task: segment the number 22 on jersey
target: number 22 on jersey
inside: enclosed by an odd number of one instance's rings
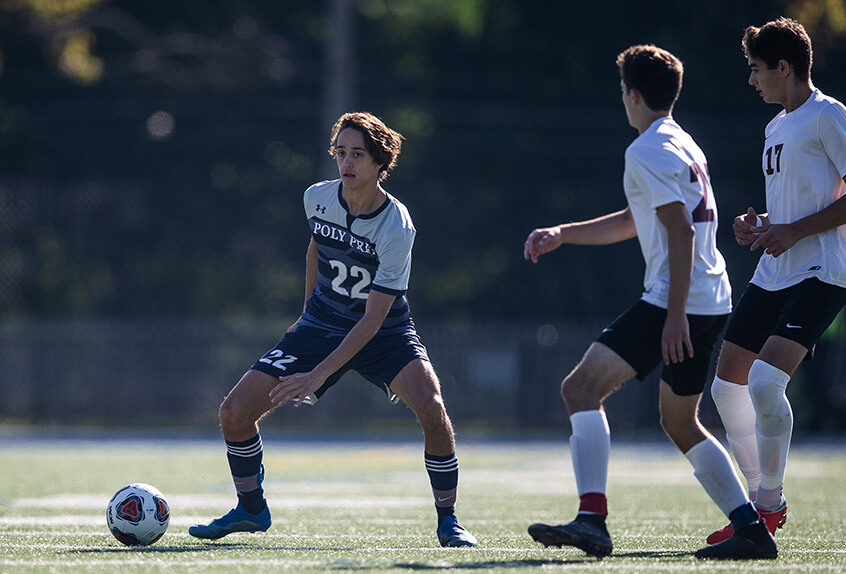
[[[334,291],[344,296],[366,300],[368,296],[369,287],[372,280],[369,270],[356,265],[353,265],[348,268],[343,262],[336,260],[329,260],[330,266],[337,272],[337,276],[332,280],[331,284]],[[349,292],[342,284],[347,280],[348,276],[359,280],[352,287]]]

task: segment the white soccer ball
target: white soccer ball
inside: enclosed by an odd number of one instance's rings
[[[108,504],[106,512],[107,526],[116,539],[127,546],[145,546],[153,544],[162,537],[168,526],[170,514],[169,507],[161,492],[153,486],[142,483],[134,483],[126,486],[117,491]]]

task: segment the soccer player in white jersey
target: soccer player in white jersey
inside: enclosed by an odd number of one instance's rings
[[[336,161],[340,179],[318,183],[305,190],[304,207],[312,234],[306,257],[306,300],[302,314],[277,345],[257,361],[225,398],[220,408],[220,423],[227,447],[227,455],[239,502],[233,510],[208,524],[189,527],[189,533],[198,538],[217,539],[234,532],[266,531],[272,524],[263,489],[262,443],[257,422],[269,411],[288,402],[313,404],[349,370],[354,370],[381,389],[392,401],[403,400],[415,414],[424,433],[424,461],[433,491],[437,516],[437,537],[442,547],[476,546],[476,538],[459,524],[455,515],[458,470],[453,429],[441,395],[439,381],[415,329],[405,294],[410,274],[412,246],[416,232],[406,207],[381,187],[400,153],[402,136],[370,113],[349,113],[340,117],[333,127],[329,151]]]
[[[717,210],[704,153],[671,116],[682,85],[683,65],[675,56],[656,46],[630,46],[616,58],[621,78],[622,98],[628,121],[640,134],[626,150],[623,186],[628,205],[625,209],[590,220],[533,230],[524,244],[524,257],[537,263],[537,257],[565,244],[609,244],[637,237],[646,263],[642,298],[605,329],[561,384],[562,397],[570,413],[571,432],[570,447],[580,505],[575,521],[557,525],[539,523],[529,526],[529,534],[544,545],[572,545],[600,558],[612,552],[612,542],[606,526],[607,507],[606,488],[611,436],[602,403],[604,398],[632,377],[642,380],[663,361],[659,401],[662,428],[693,465],[694,474],[710,497],[740,531],[755,531],[759,542],[748,557],[775,557],[777,550],[774,541],[758,517],[730,461],[729,455],[698,421],[698,405],[707,379],[712,349],[731,311],[731,291],[724,260],[716,247]]]
[[[785,522],[787,507],[782,488],[794,418],[784,390],[801,361],[811,359],[816,342],[846,303],[846,109],[843,104],[817,90],[811,82],[812,43],[801,23],[781,17],[758,28],[747,27],[742,42],[750,69],[749,81],[765,102],[777,104],[783,108],[766,127],[762,165],[766,189],[766,213],[758,215],[752,207],[734,220],[736,242],[763,251],[759,263],[730,320],[711,392],[725,427],[730,448],[746,478],[751,496],[772,533]],[[719,546],[733,534],[731,525],[708,535],[707,542]]]

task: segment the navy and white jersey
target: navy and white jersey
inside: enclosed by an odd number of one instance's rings
[[[355,216],[350,214],[346,203],[342,196],[342,184],[339,179],[314,184],[304,192],[304,206],[310,229],[317,248],[318,281],[306,304],[302,322],[337,332],[347,332],[364,316],[367,297],[371,289],[397,296],[380,328],[380,332],[405,329],[412,320],[406,295],[411,267],[411,253],[416,231],[406,207],[389,193],[383,204],[372,213]]]
[[[718,218],[716,202],[709,177],[705,155],[692,138],[670,116],[656,119],[627,149],[625,155],[624,190],[637,231],[637,235],[646,264],[643,300],[662,309],[667,309],[670,282],[668,232],[657,216],[656,208],[675,202],[681,202],[691,215],[695,233],[692,275],[686,305],[686,313],[701,315],[719,315],[731,312],[731,289],[724,260],[716,245]]]
[[[846,194],[846,185],[843,180],[846,175],[846,106],[816,89],[805,103],[788,113],[783,110],[766,126],[762,167],[766,184],[766,206],[771,225],[791,223],[822,210]],[[785,252],[777,257],[764,253],[761,257],[751,282],[768,291],[781,290],[813,277],[830,284],[846,288],[846,225],[802,238]]]

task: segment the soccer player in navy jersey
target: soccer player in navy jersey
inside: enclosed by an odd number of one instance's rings
[[[442,399],[439,381],[414,327],[406,295],[411,265],[411,253],[416,231],[406,207],[381,186],[400,154],[402,136],[370,113],[346,113],[333,126],[329,151],[336,161],[340,178],[314,184],[304,192],[304,208],[312,234],[306,257],[306,299],[302,314],[277,345],[262,356],[233,388],[220,406],[220,419],[230,467],[238,497],[237,507],[209,524],[190,526],[189,533],[198,538],[217,539],[233,532],[267,531],[272,522],[263,491],[262,443],[257,422],[266,413],[291,401],[295,407],[314,403],[349,370],[356,371],[383,391],[393,403],[400,399],[412,409],[422,428],[425,442],[424,463],[432,486],[437,514],[437,537],[442,547],[476,546],[476,538],[459,524],[455,515],[458,469],[453,428]]]
[[[601,333],[561,385],[561,394],[571,416],[570,450],[580,503],[575,520],[561,525],[538,523],[529,526],[529,534],[544,545],[571,545],[600,558],[612,552],[612,541],[606,526],[607,507],[606,490],[611,434],[602,404],[605,398],[632,377],[642,380],[663,361],[659,397],[662,428],[693,466],[694,475],[714,502],[739,530],[755,539],[749,547],[733,552],[733,558],[775,558],[777,547],[745,492],[724,448],[698,421],[698,407],[707,378],[712,350],[731,310],[731,291],[723,257],[716,248],[717,208],[704,153],[671,115],[682,85],[683,65],[674,55],[653,45],[629,47],[617,57],[623,103],[629,123],[640,134],[626,150],[623,189],[628,203],[625,209],[590,220],[533,230],[524,244],[524,257],[533,261],[565,244],[610,244],[637,237],[646,263],[643,296]]]

